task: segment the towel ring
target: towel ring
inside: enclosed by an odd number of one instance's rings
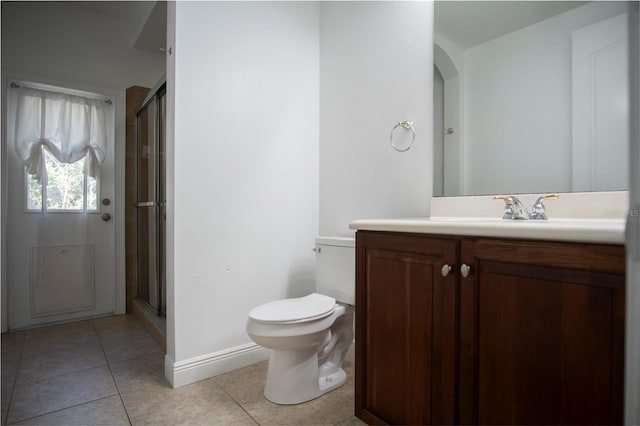
[[[395,150],[399,152],[403,152],[408,151],[411,147],[415,139],[415,131],[412,121],[403,121],[399,122],[392,128],[390,136],[390,144]],[[399,137],[394,138],[394,134],[399,134],[395,131],[400,128],[405,131],[411,131],[411,139],[406,146],[407,147],[402,147],[397,144],[398,139],[403,139]],[[403,134],[406,132],[402,132]]]

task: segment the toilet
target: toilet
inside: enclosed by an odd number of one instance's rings
[[[342,366],[342,361],[353,340],[353,322],[355,298],[355,242],[353,238],[327,237],[317,237],[316,242],[316,292],[303,297],[278,300],[258,306],[250,311],[247,323],[247,333],[254,342],[271,350],[264,394],[269,401],[278,404],[298,404],[318,397],[344,384],[347,378]]]

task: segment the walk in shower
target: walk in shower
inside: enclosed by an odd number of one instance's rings
[[[144,301],[159,315],[166,316],[166,272],[165,263],[166,245],[165,241],[166,229],[166,176],[165,131],[166,90],[164,83],[160,88],[150,94],[136,114],[136,165],[135,169],[136,185],[136,256],[137,296]]]

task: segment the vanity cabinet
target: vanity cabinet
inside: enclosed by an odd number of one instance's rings
[[[548,242],[367,231],[358,231],[356,251],[356,416],[369,423],[425,424],[621,424],[623,392],[625,255],[623,246],[599,244]],[[466,278],[461,272],[462,265],[469,267]]]
[[[442,266],[453,264],[458,255],[459,243],[453,240],[436,238],[425,239],[410,235],[359,232],[356,238],[356,415],[368,423],[417,424],[450,424],[454,421],[456,368],[456,306],[457,292],[454,273],[443,278]]]

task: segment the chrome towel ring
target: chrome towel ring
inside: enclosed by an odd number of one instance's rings
[[[409,150],[411,146],[415,139],[415,132],[414,125],[412,121],[400,121],[392,128],[390,136],[390,144],[396,151],[400,152],[404,152]],[[410,141],[406,132],[411,132]]]

